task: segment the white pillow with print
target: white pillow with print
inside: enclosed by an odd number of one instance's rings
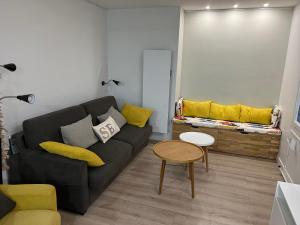
[[[271,120],[272,126],[273,128],[277,128],[279,124],[281,117],[281,110],[279,106],[277,105],[275,105],[272,112],[272,116]]]
[[[105,143],[112,137],[120,131],[120,129],[116,122],[115,121],[112,117],[108,117],[104,122],[98,125],[93,127],[93,129],[95,133],[102,142]]]

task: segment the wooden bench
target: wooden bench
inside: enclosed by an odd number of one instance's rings
[[[179,123],[173,122],[173,140],[179,140],[180,133],[187,132],[201,132],[206,133],[213,136],[216,140],[215,144],[210,147],[209,146],[209,150],[246,156],[256,157],[273,160],[276,160],[279,150],[281,135],[275,134],[248,133],[246,133],[235,129],[221,128],[198,127],[194,127],[189,124],[183,123]]]

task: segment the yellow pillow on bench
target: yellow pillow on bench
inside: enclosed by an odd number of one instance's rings
[[[256,108],[248,106],[242,105],[241,107],[241,111],[240,122],[245,123],[253,123],[269,125],[271,124],[272,108]]]
[[[239,105],[224,105],[215,103],[211,103],[211,107],[210,114],[209,118],[217,120],[223,120],[239,122],[240,118],[240,114],[241,106]]]
[[[41,148],[42,148],[48,152],[51,153],[63,156],[68,158],[80,160],[85,161],[87,162],[88,166],[93,167],[99,167],[105,164],[100,157],[90,150],[79,147],[72,146],[61,143],[49,141],[47,141],[39,144]]]
[[[211,104],[212,101],[199,101],[183,100],[183,116],[200,117],[204,118],[208,118],[209,117]]]

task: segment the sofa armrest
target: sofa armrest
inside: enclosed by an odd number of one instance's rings
[[[60,184],[75,185],[87,185],[88,181],[87,180],[88,167],[86,162],[72,159],[61,156],[54,154],[49,153],[41,149],[40,151],[31,149],[26,146],[25,143],[23,132],[13,134],[12,139],[13,144],[16,148],[16,150],[19,154],[18,155],[19,166],[18,167],[21,177],[29,182],[31,180],[32,183],[43,182],[41,181],[50,180],[48,179],[59,182]]]
[[[10,198],[12,200],[16,202],[15,210],[52,210],[57,211],[56,192],[55,187],[50,185],[36,184],[34,185],[0,185],[0,191]]]
[[[89,189],[88,184],[88,170],[87,163],[83,161],[71,159],[61,156],[49,153],[45,151],[39,150],[22,149],[20,153],[20,166],[19,164],[20,175],[22,183],[33,184],[41,183],[42,184],[50,184],[56,187],[58,203],[58,207],[64,209],[83,214],[85,213],[90,203]]]
[[[24,137],[24,133],[23,132],[19,132],[14,134],[13,134],[11,138],[11,141],[13,149],[13,154],[19,153],[20,151],[25,150],[26,150],[27,146],[26,148]]]
[[[35,183],[39,182],[42,183],[58,183],[61,185],[69,185],[84,186],[88,184],[88,170],[87,163],[83,161],[77,160],[72,159],[57,155],[46,152],[34,150],[28,150],[20,153],[20,169],[21,177],[26,179],[28,182]]]

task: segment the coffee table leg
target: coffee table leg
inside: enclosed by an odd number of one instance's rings
[[[160,182],[159,191],[159,195],[160,193],[161,195],[163,182],[165,169],[166,164],[166,160],[162,160],[161,170],[160,177]]]
[[[185,169],[185,170],[187,173],[188,180],[189,178],[190,180],[189,167],[189,163],[188,163],[184,165]]]
[[[193,199],[194,197],[194,163],[192,162],[190,163],[189,164],[189,171],[191,182],[192,197]]]
[[[208,171],[208,151],[207,147],[204,148],[205,154],[205,158],[206,168],[207,173]]]

